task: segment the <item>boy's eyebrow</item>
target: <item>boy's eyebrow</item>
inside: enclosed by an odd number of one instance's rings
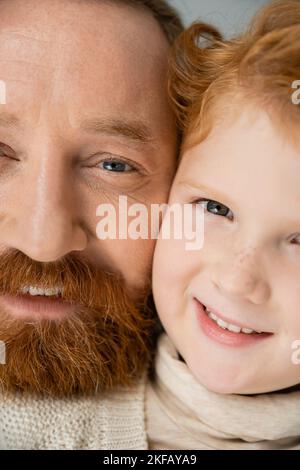
[[[201,191],[205,192],[208,196],[206,197],[212,198],[217,202],[228,201],[229,204],[234,205],[233,201],[231,200],[229,196],[214,188],[213,188],[201,183],[195,183],[190,181],[182,180],[177,183],[178,186],[182,186],[192,190],[195,191]]]

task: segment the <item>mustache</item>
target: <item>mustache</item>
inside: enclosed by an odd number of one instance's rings
[[[109,294],[110,287],[112,282],[119,283],[122,277],[114,273],[110,273],[98,268],[85,258],[77,256],[76,254],[69,254],[56,262],[41,263],[31,259],[21,252],[13,249],[7,251],[0,256],[0,295],[17,295],[22,294],[22,288],[26,286],[40,286],[46,289],[50,289],[58,287],[62,289],[61,298],[66,301],[88,307],[95,307],[99,308],[104,307],[103,302],[103,298],[105,294]],[[99,288],[101,285],[102,295],[99,297]],[[108,302],[106,306],[111,305]]]

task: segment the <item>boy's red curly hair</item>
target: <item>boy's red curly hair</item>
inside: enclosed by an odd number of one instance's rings
[[[283,122],[291,118],[294,122],[300,118],[300,106],[293,105],[292,96],[295,91],[292,86],[295,80],[300,80],[300,0],[280,0],[268,5],[257,14],[247,31],[235,39],[226,41],[214,27],[203,23],[195,23],[178,38],[173,47],[170,59],[169,92],[177,115],[179,126],[184,136],[189,137],[197,130],[197,142],[203,140],[210,131],[216,115],[216,110],[224,116],[232,104],[236,101],[237,96],[247,100],[251,99]]]

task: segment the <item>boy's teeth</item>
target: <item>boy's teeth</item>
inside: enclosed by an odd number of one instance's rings
[[[58,296],[62,294],[62,289],[58,287],[56,288],[44,288],[33,286],[26,286],[21,289],[21,290],[23,294],[28,294],[32,296]]]
[[[228,324],[224,321],[220,319],[219,320],[218,318],[217,323],[221,328],[226,329],[227,329]]]
[[[250,333],[256,332],[254,330],[246,328],[242,328],[242,332],[248,334],[252,334]]]
[[[206,311],[207,315],[216,323],[222,328],[230,331],[236,333],[242,333],[240,332],[247,334],[258,333],[262,333],[248,328],[242,328],[236,325],[230,324],[223,320],[219,318],[213,313],[207,310]]]
[[[208,314],[212,320],[213,319],[215,321],[219,320],[218,319],[218,318],[214,313],[210,312],[208,312]]]
[[[241,332],[241,328],[235,325],[229,324],[228,326],[228,330],[235,333],[239,333]]]

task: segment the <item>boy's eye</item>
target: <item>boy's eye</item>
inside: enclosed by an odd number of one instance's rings
[[[197,201],[195,201],[199,204],[203,205],[206,211],[212,214],[220,216],[229,218],[231,221],[233,218],[233,214],[231,210],[228,207],[217,201],[202,199]]]
[[[296,234],[295,237],[294,235],[291,241],[292,244],[295,244],[300,245],[300,234]]]

